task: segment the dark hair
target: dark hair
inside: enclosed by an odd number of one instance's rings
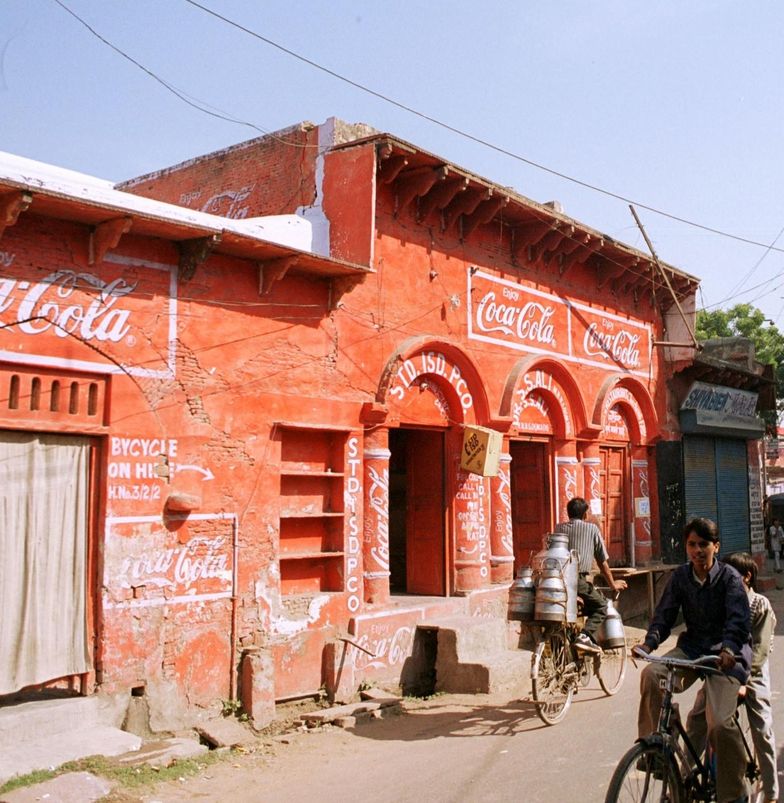
[[[742,578],[751,573],[750,586],[756,590],[756,584],[758,569],[757,565],[752,556],[746,552],[735,552],[723,558],[723,562],[737,570]]]
[[[589,506],[585,499],[581,497],[573,497],[567,504],[567,513],[570,519],[584,519],[589,507]]]
[[[688,538],[689,534],[693,532],[700,538],[715,543],[719,541],[719,529],[717,524],[713,520],[703,517],[697,517],[690,520],[686,525],[684,529],[684,540]]]

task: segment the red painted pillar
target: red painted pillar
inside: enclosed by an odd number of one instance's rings
[[[647,448],[635,445],[632,449],[632,484],[634,540],[633,559],[636,564],[643,564],[652,560],[653,552],[650,509],[650,475]]]
[[[514,563],[510,476],[511,456],[504,452],[500,455],[498,474],[490,479],[491,495],[490,566],[490,583],[499,584],[509,583],[513,578]]]
[[[602,508],[602,495],[600,446],[596,443],[589,443],[584,445],[582,452],[581,466],[583,481],[583,496],[589,504],[589,511],[600,510],[599,514],[593,514],[597,518],[602,518],[606,513]]]
[[[365,436],[364,461],[364,502],[363,557],[364,598],[367,603],[375,604],[387,602],[390,596],[389,540],[389,462],[391,454],[388,448],[388,429],[380,428],[372,433]]]
[[[582,488],[582,476],[576,453],[576,444],[570,440],[556,444],[555,453],[555,519],[556,523],[569,520],[566,508],[567,502],[575,496],[580,495]]]
[[[486,477],[463,471],[460,467],[460,456],[458,450],[450,463],[454,468],[456,479],[455,485],[456,491],[454,499],[455,517],[454,539],[455,543],[455,593],[459,595],[490,585],[490,545],[489,484]]]

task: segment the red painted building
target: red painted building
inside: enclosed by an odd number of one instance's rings
[[[272,700],[313,693],[325,684],[400,679],[414,648],[417,623],[459,613],[503,616],[514,565],[525,563],[576,493],[589,498],[616,565],[642,564],[660,555],[655,443],[679,437],[665,382],[693,353],[673,345],[686,339],[675,299],[692,316],[697,280],[666,265],[664,277],[648,257],[570,218],[555,204],[538,204],[387,134],[330,121],[321,126],[302,125],[126,183],[119,192],[101,184],[86,191],[10,176],[1,180],[9,225],[0,244],[0,349],[2,434],[12,442],[18,432],[76,436],[86,455],[83,500],[89,509],[84,571],[88,592],[84,617],[82,661],[60,675],[84,675],[89,688],[144,691],[161,727],[188,709],[243,691],[243,701],[261,722]],[[460,469],[464,439],[474,426],[499,431],[503,437],[499,472],[487,477]],[[271,231],[300,232],[306,220],[312,247],[275,244]]]

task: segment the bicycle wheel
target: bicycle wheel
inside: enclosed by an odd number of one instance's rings
[[[638,742],[622,758],[614,771],[605,799],[605,803],[684,803],[685,799],[681,778],[674,761],[665,759],[662,746],[643,742]]]
[[[745,706],[741,703],[738,708],[736,719],[737,724],[740,730],[746,757],[746,766],[745,777],[749,794],[749,803],[763,803],[768,798],[764,795],[760,769],[754,746],[751,727]]]
[[[597,656],[595,669],[602,689],[609,697],[618,692],[622,685],[625,677],[627,660],[627,649],[625,644],[623,647],[608,649],[604,650],[601,655]]]
[[[532,683],[532,694],[539,717],[548,725],[555,725],[565,717],[572,700],[577,671],[573,666],[570,671],[570,648],[563,631],[553,630],[538,644],[532,659],[531,679]]]

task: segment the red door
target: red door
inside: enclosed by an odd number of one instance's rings
[[[601,447],[602,515],[601,527],[609,553],[611,566],[626,563],[625,533],[626,511],[626,449],[622,447]]]
[[[515,569],[529,564],[531,556],[542,548],[544,535],[548,532],[550,526],[549,505],[549,474],[547,460],[547,443],[534,443],[512,442],[510,446],[511,462],[511,482]]]
[[[410,429],[406,431],[406,592],[414,594],[445,596],[445,554],[444,523],[445,519],[444,496],[444,434],[440,431]]]

